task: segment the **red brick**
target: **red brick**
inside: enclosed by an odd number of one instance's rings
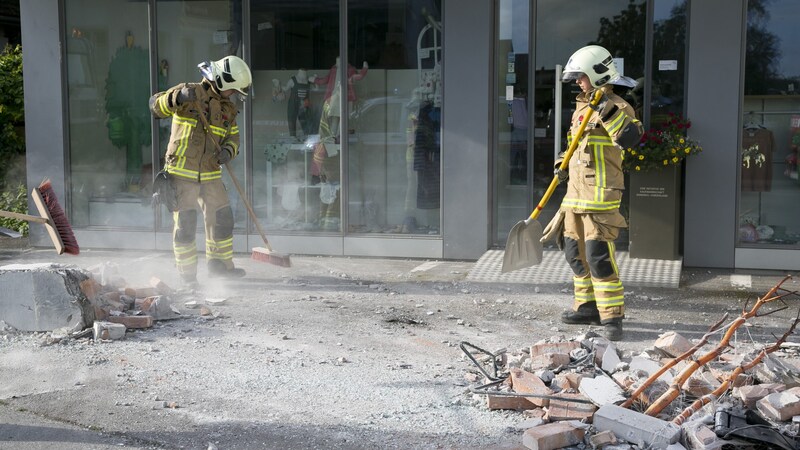
[[[523,445],[529,449],[534,450],[553,450],[579,444],[583,442],[584,434],[584,430],[575,427],[568,422],[555,422],[528,429],[523,433]]]
[[[493,395],[487,395],[487,405],[490,410],[527,410],[537,408],[524,397],[505,396]]]
[[[512,386],[515,392],[528,394],[551,395],[552,391],[544,383],[539,377],[529,372],[516,368],[512,368],[511,373]],[[535,406],[542,407],[548,405],[548,399],[544,398],[526,397],[527,400]]]
[[[558,353],[544,353],[532,358],[531,363],[531,369],[554,369],[570,363],[570,358],[568,354]]]
[[[152,327],[153,323],[153,318],[148,315],[140,315],[138,316],[110,316],[106,318],[107,321],[115,323],[119,323],[124,324],[127,328],[131,329],[142,328],[147,328]]]
[[[135,289],[135,293],[134,297],[137,298],[143,298],[150,297],[158,295],[158,294],[157,290],[153,287],[147,287],[143,288],[139,288]]]
[[[597,408],[592,403],[586,403],[569,401],[573,399],[588,400],[588,398],[581,394],[572,394],[562,393],[557,396],[565,400],[550,399],[546,417],[550,421],[574,420],[590,422],[593,415]]]
[[[99,294],[102,288],[93,278],[89,278],[80,282],[80,288],[83,293],[87,299],[91,300],[96,298]]]
[[[150,280],[150,285],[154,288],[160,293],[165,294],[171,294],[175,291],[162,280],[158,277],[154,276]]]

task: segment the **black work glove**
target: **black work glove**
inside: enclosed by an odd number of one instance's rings
[[[555,168],[554,173],[554,175],[558,178],[558,182],[561,183],[567,180],[569,176],[568,170],[563,170],[559,168]]]
[[[217,161],[219,165],[223,165],[231,161],[232,157],[232,153],[228,149],[224,148],[218,153],[217,157]]]
[[[177,104],[180,105],[190,102],[196,101],[196,95],[194,89],[187,86],[185,86],[179,90],[177,94],[175,99]]]

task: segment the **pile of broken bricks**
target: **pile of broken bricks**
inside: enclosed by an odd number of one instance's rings
[[[465,378],[472,386],[467,393],[476,402],[493,410],[519,410],[526,419],[516,428],[522,431],[522,446],[534,450],[547,450],[564,448],[620,450],[641,449],[780,449],[791,450],[800,449],[800,369],[790,361],[800,360],[800,344],[788,342],[800,320],[794,319],[784,335],[764,346],[753,346],[749,351],[739,342],[735,353],[729,343],[739,327],[752,325],[747,320],[777,311],[765,311],[764,305],[774,302],[788,306],[787,297],[798,300],[798,293],[783,290],[780,283],[730,322],[726,315],[701,338],[691,342],[678,333],[670,331],[663,334],[642,354],[622,356],[612,342],[592,332],[570,339],[559,336],[538,342],[524,349],[510,352],[505,349],[489,352],[466,342],[460,344],[465,357],[473,363]]]
[[[209,307],[224,304],[225,299],[194,300],[196,292],[191,290],[175,290],[157,277],[150,277],[149,286],[130,287],[113,264],[103,263],[85,270],[76,266],[52,263],[10,265],[0,267],[0,283],[4,288],[0,290],[0,320],[7,326],[18,331],[52,331],[51,342],[57,342],[66,339],[92,336],[99,341],[122,339],[128,330],[146,329],[152,327],[155,321],[167,320],[195,316],[205,319],[213,319],[220,316]]]
[[[127,286],[121,277],[108,277],[104,272],[105,266],[97,266],[89,269],[93,275],[80,283],[81,290],[93,307],[94,317],[92,329],[94,340],[114,340],[123,338],[127,330],[151,328],[154,321],[175,319],[185,317],[189,309],[195,311],[200,317],[210,319],[218,316],[206,305],[218,305],[224,303],[225,299],[207,299],[203,302],[192,300],[183,303],[180,309],[175,304],[174,299],[188,292],[175,290],[155,275],[149,279],[149,286],[135,288]],[[105,281],[103,285],[98,279]]]

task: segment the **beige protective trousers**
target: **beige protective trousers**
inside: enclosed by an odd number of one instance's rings
[[[615,257],[614,241],[619,233],[619,228],[604,223],[609,214],[577,213],[566,209],[564,220],[563,250],[566,259],[573,271],[574,297],[573,311],[583,304],[595,304],[603,321],[624,316],[624,290],[619,277],[619,272]]]
[[[178,211],[174,212],[173,247],[177,270],[182,275],[195,275],[197,271],[197,247],[196,243],[197,215],[198,205],[203,214],[206,239],[205,245],[207,262],[214,259],[222,261],[226,268],[230,270],[234,267],[233,260],[233,215],[230,207],[228,193],[221,179],[200,183],[173,177],[174,184],[177,196]]]

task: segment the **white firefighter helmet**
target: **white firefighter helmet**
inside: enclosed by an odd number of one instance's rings
[[[576,80],[583,74],[587,75],[593,87],[599,87],[609,83],[615,82],[620,76],[617,70],[610,52],[601,46],[593,45],[589,45],[576,51],[569,59],[563,70],[562,81],[565,82]]]
[[[204,78],[210,81],[220,92],[231,89],[235,90],[244,96],[248,95],[249,88],[252,83],[252,76],[248,65],[240,58],[236,56],[227,56],[217,61],[207,61],[199,64],[198,67]]]

